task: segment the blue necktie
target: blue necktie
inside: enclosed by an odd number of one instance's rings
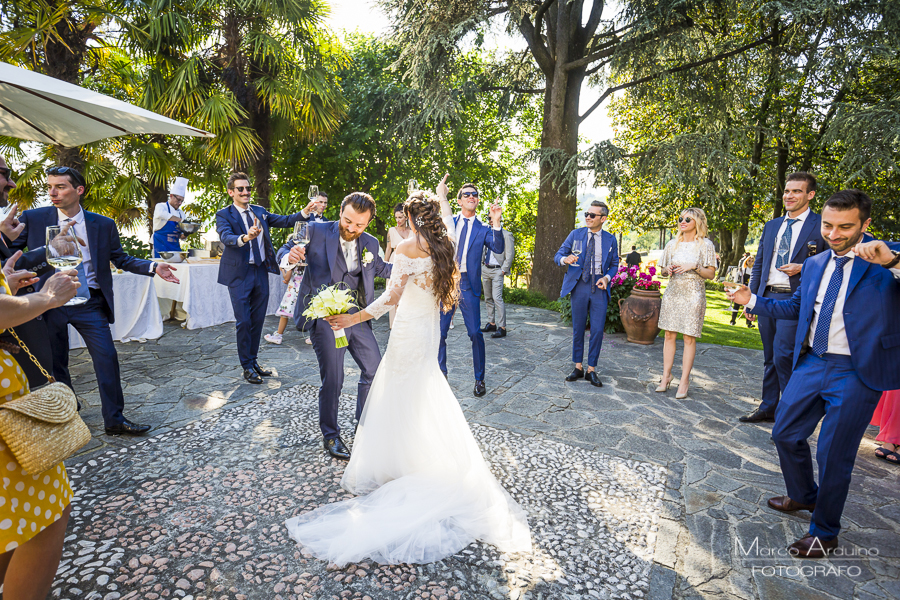
[[[252,247],[253,260],[254,264],[262,266],[263,262],[256,239],[252,239],[250,243]],[[249,210],[244,213],[248,231],[254,224],[253,220],[250,215],[250,211]]]
[[[792,225],[800,219],[788,218],[786,221],[787,225],[785,231],[780,240],[776,262],[776,268],[780,268],[790,262],[790,253],[792,237]]]
[[[828,351],[829,343],[829,333],[831,321],[836,302],[843,280],[843,267],[849,261],[851,257],[834,257],[835,268],[827,287],[819,313],[811,351],[819,357]]]
[[[458,243],[456,257],[457,264],[461,264],[464,247],[467,241],[467,235],[469,223],[468,219],[464,219],[464,225],[462,229]]]
[[[590,282],[593,274],[594,268],[595,247],[594,242],[594,235],[589,233],[588,236],[589,238],[586,247],[585,266],[582,273],[582,280],[585,282]]]

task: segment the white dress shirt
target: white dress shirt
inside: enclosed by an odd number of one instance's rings
[[[249,213],[251,223],[254,223],[258,218],[253,211],[248,208],[244,209],[239,208],[235,205],[236,210],[239,212],[240,220],[244,230],[244,233],[249,235],[249,228],[247,224],[247,214]],[[261,230],[260,234],[252,241],[257,245],[261,257],[265,260],[265,251],[262,244],[264,234]],[[243,236],[238,236],[238,246],[241,247],[244,245]],[[250,264],[254,264],[254,257],[251,249],[249,260]]]
[[[459,268],[461,273],[467,272],[466,265],[470,236],[471,236],[474,223],[478,222],[477,216],[469,217],[467,218],[460,215],[456,225],[455,236],[458,243],[463,245],[463,249],[460,261]],[[465,240],[460,237],[462,233],[464,225],[467,221],[469,224]]]
[[[339,239],[347,267],[347,271],[350,272],[354,271],[358,265],[358,244],[357,246],[358,239],[349,242],[340,237]]]
[[[184,213],[179,209],[173,208],[167,200],[166,202],[157,203],[154,209],[153,224],[153,230],[157,231],[163,228],[169,221],[172,216],[176,216],[181,218],[183,222],[186,218]]]
[[[90,249],[83,210],[79,210],[78,214],[70,219],[74,221],[74,225],[69,230],[74,231],[75,235],[85,242],[83,246],[79,244],[83,259],[85,278],[88,287],[98,289],[99,287],[96,280],[96,274],[91,256],[91,251]],[[70,220],[62,211],[58,209],[58,223],[60,227]]]
[[[787,222],[788,218],[794,218],[799,219],[792,224],[792,233],[790,249],[788,253],[788,263],[792,257],[802,228],[805,221],[809,216],[811,211],[808,207],[802,214],[796,217],[791,217],[785,216],[781,224],[775,241],[772,258],[766,284],[767,286],[790,287],[790,280],[789,276],[776,268],[779,247],[783,236],[787,228]]]

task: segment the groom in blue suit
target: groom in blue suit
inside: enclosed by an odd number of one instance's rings
[[[357,302],[361,309],[374,301],[374,280],[376,276],[388,279],[391,274],[391,266],[380,258],[378,240],[364,231],[376,213],[375,201],[367,193],[355,192],[343,199],[339,221],[309,224],[309,244],[305,247],[297,246],[293,240],[287,242],[278,252],[278,262],[285,267],[306,260],[307,265],[299,290],[294,317],[298,328],[309,329],[313,347],[318,360],[321,382],[319,397],[319,422],[326,450],[332,457],[348,460],[351,454],[340,436],[338,421],[338,402],[344,379],[344,356],[348,350],[361,370],[356,411],[357,423],[361,415],[370,386],[381,360],[381,354],[369,321],[345,329],[348,342],[346,347],[336,348],[333,330],[324,319],[311,320],[308,324],[302,314],[319,288],[336,284],[356,292]]]
[[[789,299],[799,286],[801,266],[806,259],[828,249],[820,231],[821,217],[811,210],[809,204],[816,194],[817,180],[811,173],[797,172],[787,176],[782,199],[787,215],[768,221],[764,226],[749,285],[752,294],[778,300]],[[758,321],[764,352],[764,371],[762,391],[762,401],[757,409],[739,418],[741,422],[757,423],[774,421],[775,409],[792,373],[792,360],[797,321],[773,318],[760,315]]]
[[[777,448],[788,495],[768,499],[769,507],[784,512],[807,510],[813,513],[808,534],[788,547],[792,555],[803,558],[823,558],[837,546],[840,522],[859,445],[883,391],[900,388],[900,322],[896,317],[900,303],[900,244],[862,240],[870,221],[871,199],[859,190],[843,190],[833,195],[823,206],[821,233],[831,249],[804,262],[800,285],[791,298],[782,300],[760,297],[744,286],[728,296],[739,304],[745,304],[755,313],[779,319],[798,319],[793,356],[793,373],[777,408],[772,436]],[[816,485],[808,440],[821,420],[817,454],[820,482]]]
[[[482,291],[482,259],[485,248],[497,254],[502,254],[506,246],[500,223],[502,209],[497,205],[492,205],[489,211],[491,226],[481,223],[476,215],[479,198],[479,192],[475,184],[465,183],[458,192],[458,202],[461,207],[461,214],[454,216],[457,250],[456,259],[461,273],[459,307],[462,312],[465,325],[472,344],[475,381],[474,394],[477,398],[486,394],[485,377],[485,345],[480,320],[480,299]],[[446,375],[448,371],[446,361],[446,340],[456,307],[450,311],[440,313],[441,334],[438,358],[441,371]]]
[[[278,274],[278,269],[274,250],[269,232],[270,227],[289,228],[302,218],[300,213],[284,216],[270,213],[263,207],[250,205],[251,189],[249,178],[245,173],[232,173],[227,183],[227,191],[233,204],[216,212],[216,228],[221,241],[226,245],[220,261],[218,284],[227,285],[236,320],[237,349],[245,380],[254,384],[263,384],[262,376],[269,376],[273,373],[258,364],[258,352],[269,296],[269,273]]]
[[[555,255],[555,262],[562,266],[568,265],[560,294],[560,299],[571,293],[571,304],[573,331],[573,360],[575,367],[572,373],[566,377],[566,381],[574,381],[583,378],[598,388],[603,384],[595,371],[601,349],[607,309],[610,296],[610,281],[617,272],[619,263],[618,247],[615,236],[603,230],[603,225],[608,218],[609,210],[605,202],[593,201],[584,214],[587,226],[572,231]],[[583,368],[584,336],[588,315],[590,316],[590,337],[587,372]],[[581,259],[571,251],[575,241],[580,242],[583,253]]]

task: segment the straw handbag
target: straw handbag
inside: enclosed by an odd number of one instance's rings
[[[0,435],[26,473],[34,475],[44,472],[68,458],[91,439],[90,431],[78,414],[76,397],[69,387],[56,381],[43,367],[13,330],[9,329],[19,345],[37,366],[50,383],[28,394],[0,406]]]

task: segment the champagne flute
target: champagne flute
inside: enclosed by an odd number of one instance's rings
[[[83,262],[83,256],[75,232],[68,229],[64,232],[61,226],[49,226],[46,230],[46,247],[47,262],[58,270],[68,270],[77,268]],[[68,307],[81,304],[87,301],[87,297],[75,296],[64,304]]]
[[[582,252],[582,240],[573,240],[572,245],[571,253],[576,256],[576,263],[572,266],[577,266],[578,264],[577,259]]]
[[[410,179],[408,182],[408,186],[407,191],[408,197],[410,196],[418,190],[419,190],[419,185],[416,179]]]
[[[308,192],[308,199],[312,202],[318,198],[319,194],[319,190],[317,185],[310,185]]]
[[[292,237],[296,244],[304,247],[309,243],[310,239],[309,222],[295,222],[294,231]],[[297,264],[301,266],[305,266],[305,262]]]

